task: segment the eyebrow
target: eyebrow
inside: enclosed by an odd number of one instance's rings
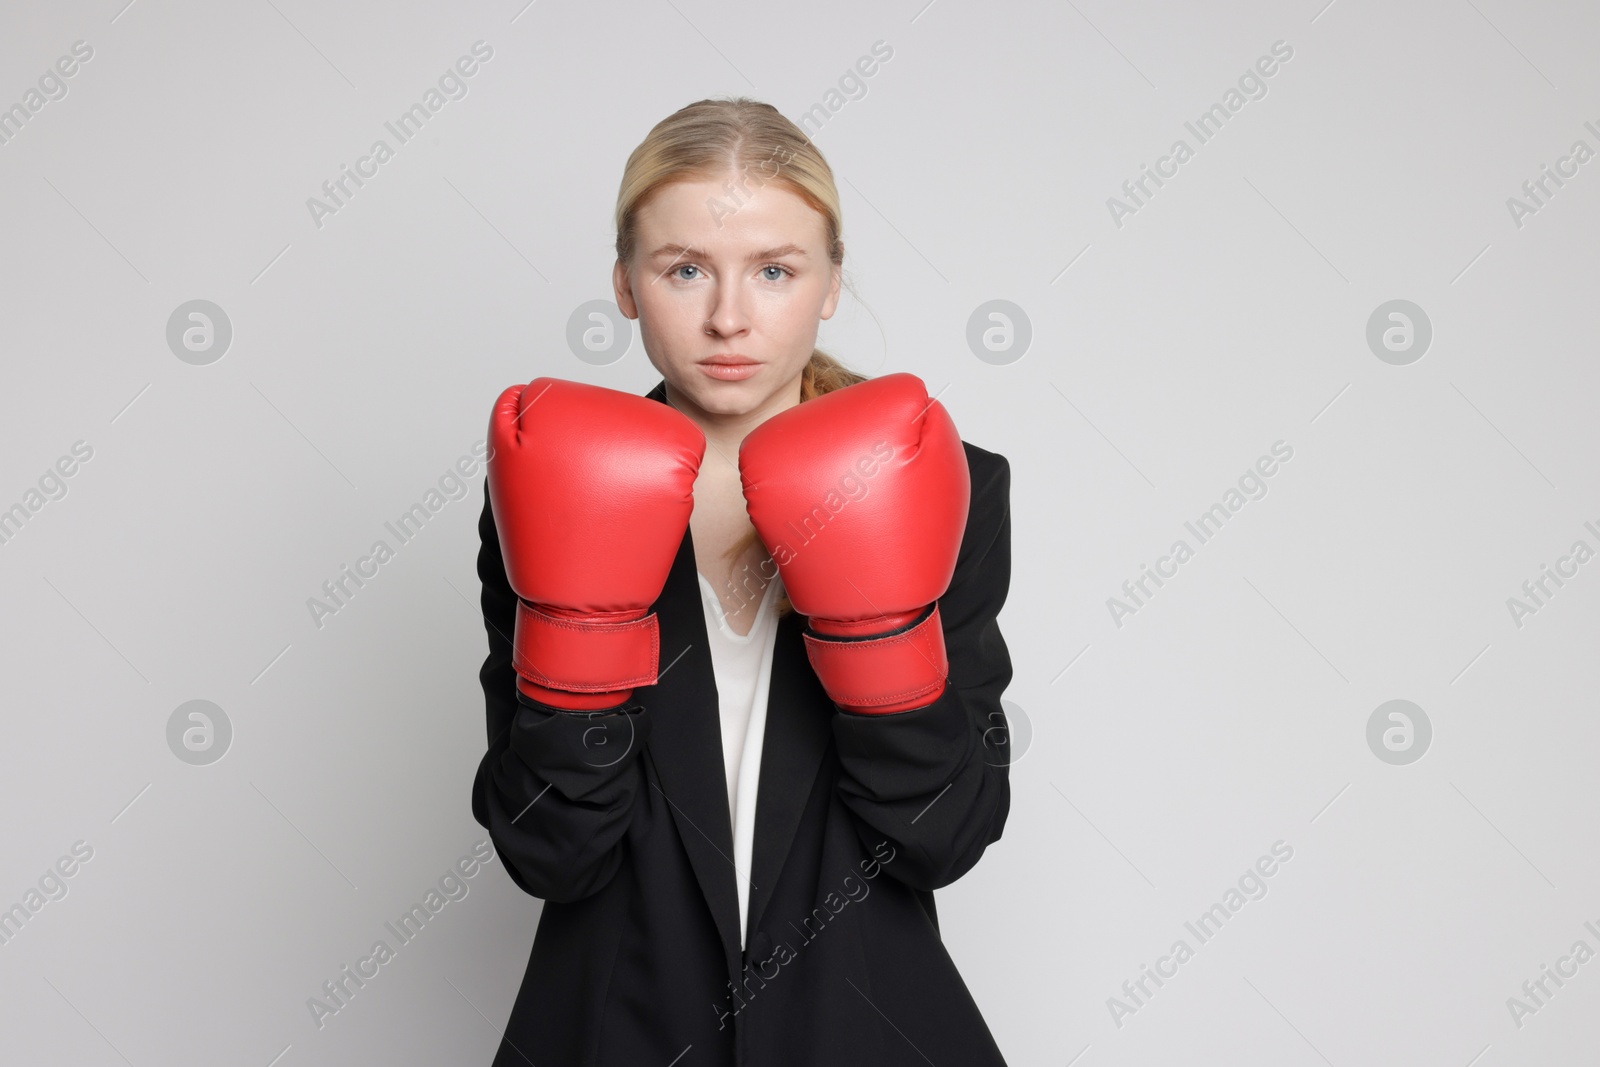
[[[705,254],[703,249],[674,243],[668,243],[660,246],[650,253],[650,259],[656,259],[669,254],[674,257],[703,258]],[[777,258],[788,255],[807,256],[806,250],[797,245],[789,243],[780,246],[751,253],[747,258],[747,262]]]

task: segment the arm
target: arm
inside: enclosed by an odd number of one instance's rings
[[[649,714],[632,699],[634,688],[657,683],[659,626],[650,606],[659,596],[694,507],[692,489],[705,447],[703,434],[684,414],[652,400],[578,382],[543,377],[502,391],[491,412],[485,508],[480,519],[482,606],[490,649],[481,673],[486,702],[489,747],[474,784],[473,807],[523,890],[562,903],[597,892],[623,863],[623,842],[644,782],[638,759],[652,726]]]
[[[1006,747],[984,745],[986,732],[1006,722],[999,698],[1012,678],[1012,663],[996,619],[1008,594],[1010,573],[1009,464],[1003,456],[966,447],[971,461],[972,505],[951,585],[938,603],[949,664],[948,683],[935,701],[919,708],[885,714],[836,710],[832,725],[843,772],[837,789],[854,816],[864,845],[890,839],[899,856],[883,869],[911,887],[929,891],[950,884],[974,866],[989,844],[1000,839],[1009,810],[1010,797]]]
[[[543,705],[520,693],[511,659],[518,598],[509,585],[487,491],[479,526],[481,545],[476,566],[482,585],[481,603],[489,650],[479,674],[486,702],[488,748],[473,783],[472,808],[475,819],[487,829],[514,882],[527,893],[548,901],[570,902],[603,889],[622,862],[624,835],[644,784],[638,758],[652,726],[648,711],[636,703],[596,712],[564,711]]]

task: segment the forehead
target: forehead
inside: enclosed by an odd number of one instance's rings
[[[742,255],[751,251],[794,244],[819,256],[826,239],[823,217],[792,191],[776,183],[761,184],[752,175],[741,186],[734,171],[717,180],[673,182],[655,191],[636,216],[641,249],[652,255],[663,243],[699,249],[710,255]]]

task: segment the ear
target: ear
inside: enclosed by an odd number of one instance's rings
[[[613,282],[615,299],[619,309],[625,317],[631,320],[638,318],[638,310],[633,296],[630,276],[626,266],[620,258],[614,263],[613,274]]]
[[[833,265],[831,273],[829,292],[820,311],[820,318],[825,320],[831,318],[837,309],[841,290],[842,276],[842,268],[837,265]]]

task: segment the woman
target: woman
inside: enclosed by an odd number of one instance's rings
[[[864,380],[814,348],[818,324],[837,307],[843,254],[838,195],[828,165],[799,129],[768,105],[742,99],[693,103],[659,123],[629,158],[617,202],[616,296],[664,380],[645,397],[546,377],[505,391],[496,406],[479,567],[489,652],[482,669],[489,747],[474,784],[473,806],[518,886],[545,902],[530,959],[495,1065],[1003,1065],[1002,1055],[941,941],[932,891],[961,877],[1001,835],[1010,804],[1007,765],[991,748],[1012,666],[996,621],[1009,587],[1009,466],[1003,457],[960,441],[944,410],[909,373]]]

